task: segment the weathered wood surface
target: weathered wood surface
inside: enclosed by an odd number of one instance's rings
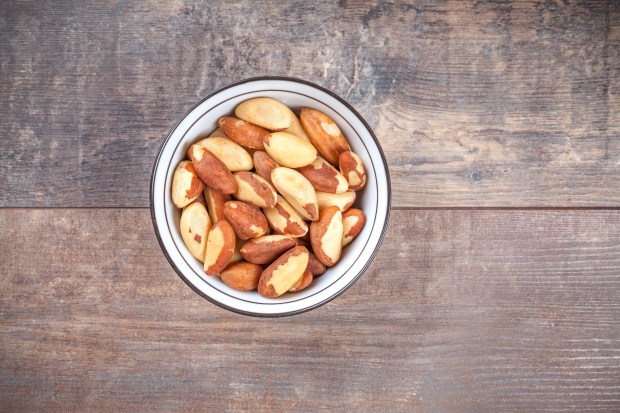
[[[394,206],[620,206],[620,2],[537,1],[415,2],[282,2],[260,1],[195,3],[169,0],[141,2],[61,1],[1,2],[0,19],[0,206],[147,207],[150,175],[156,152],[172,125],[200,97],[238,79],[262,75],[284,75],[304,78],[329,88],[350,101],[374,127],[386,153],[392,174]]]
[[[285,319],[259,319],[236,315],[210,304],[187,287],[166,262],[153,233],[148,210],[4,210],[0,210],[0,399],[1,411],[319,411],[453,411],[458,412],[545,411],[618,412],[620,402],[620,211],[396,211],[381,252],[367,273],[342,297],[310,313]]]
[[[0,411],[372,411],[543,412],[551,411],[616,412],[620,410],[620,89],[620,3],[611,1],[341,2],[212,2],[201,4],[185,1],[107,2],[0,2],[0,208],[0,232]],[[147,206],[150,175],[155,156],[170,127],[198,98],[239,79],[262,75],[286,75],[314,81],[345,97],[372,124],[389,160],[395,207],[384,246],[369,271],[343,296],[316,311],[287,319],[267,320],[237,316],[208,303],[186,286],[167,263],[154,237],[148,209],[122,209]],[[609,210],[441,210],[432,207],[616,207]],[[78,209],[24,209],[20,207],[74,207]]]

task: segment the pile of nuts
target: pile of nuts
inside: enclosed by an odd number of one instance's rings
[[[285,104],[270,98],[256,98],[242,102],[235,110],[236,117],[222,117],[218,122],[219,128],[208,137],[192,145],[187,152],[189,160],[181,161],[175,171],[172,184],[172,201],[182,212],[180,222],[181,235],[190,253],[203,263],[206,275],[219,276],[228,287],[244,291],[257,289],[262,296],[273,298],[288,292],[297,292],[309,286],[313,280],[339,261],[343,248],[359,234],[365,222],[363,210],[350,208],[356,199],[356,191],[362,189],[366,182],[366,170],[360,158],[350,150],[348,142],[335,122],[323,112],[309,108],[302,109],[299,118]]]

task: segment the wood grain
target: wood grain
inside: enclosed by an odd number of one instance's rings
[[[389,159],[396,207],[459,206],[620,206],[620,9],[619,2],[528,1],[426,2],[351,1],[279,2],[258,1],[193,3],[184,1],[106,2],[4,2],[0,10],[0,137],[0,207],[147,207],[150,172],[159,147],[172,125],[198,98],[238,79],[261,75],[285,75],[307,79],[331,89],[351,102],[373,126]]]
[[[620,2],[556,0],[445,2],[358,1],[270,2],[265,0],[200,4],[184,0],[136,2],[88,1],[1,2],[0,13],[0,411],[362,411],[377,412],[620,411]],[[197,99],[233,81],[260,75],[285,75],[311,80],[343,96],[371,123],[384,149],[391,172],[394,210],[386,241],[371,268],[347,293],[322,308],[293,318],[266,320],[235,315],[210,304],[186,286],[167,263],[154,236],[147,207],[150,175],[157,151],[172,125]],[[516,207],[512,209],[446,209],[442,207]],[[518,207],[563,207],[559,211]]]
[[[620,211],[395,211],[382,250],[367,273],[343,296],[313,312],[285,319],[267,320],[235,315],[210,304],[187,287],[166,262],[155,239],[148,210],[4,210],[0,210],[0,359],[0,405],[3,411],[304,411],[452,411],[457,412],[546,411],[617,412],[620,406]]]

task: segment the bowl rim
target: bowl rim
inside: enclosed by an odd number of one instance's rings
[[[324,305],[338,297],[350,288],[366,271],[375,258],[386,235],[391,212],[391,180],[387,161],[380,143],[371,127],[352,105],[338,95],[324,87],[303,79],[285,76],[258,76],[244,79],[224,86],[201,98],[188,109],[177,121],[172,127],[160,146],[152,169],[149,198],[149,206],[151,214],[151,220],[159,245],[167,260],[180,278],[193,290],[200,296],[219,307],[237,314],[261,318],[276,318],[297,315],[313,310]],[[340,102],[358,118],[369,133],[376,145],[386,172],[387,192],[387,200],[385,221],[378,240],[367,261],[358,273],[342,288],[334,294],[324,300],[307,307],[297,310],[279,313],[261,313],[246,311],[226,305],[206,294],[187,279],[171,258],[166,249],[158,229],[154,203],[155,177],[164,148],[179,125],[190,113],[208,99],[230,88],[257,81],[266,81],[264,80],[286,81],[303,84],[317,89],[331,96]]]

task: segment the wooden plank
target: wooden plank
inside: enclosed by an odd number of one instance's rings
[[[265,1],[215,2],[199,6],[179,1],[149,1],[138,4],[86,2],[10,2],[0,9],[0,113],[0,206],[128,206],[147,207],[150,173],[158,148],[172,125],[198,98],[233,81],[264,74],[285,75],[307,79],[332,89],[355,106],[376,130],[391,167],[395,206],[620,206],[620,100],[620,2],[440,2],[269,2]]]
[[[2,210],[0,216],[0,405],[3,411],[206,411],[434,411],[493,412],[504,411],[546,411],[617,412],[620,405],[620,211],[473,211],[469,210],[395,211],[382,250],[367,273],[346,293],[333,302],[310,313],[286,319],[258,319],[235,315],[210,304],[187,287],[168,265],[155,239],[148,210]]]

